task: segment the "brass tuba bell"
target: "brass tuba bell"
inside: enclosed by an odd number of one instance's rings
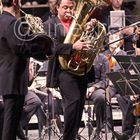
[[[77,39],[81,39],[86,42],[90,44],[89,46],[90,50],[74,51],[70,56],[64,55],[60,55],[59,57],[59,61],[62,68],[63,69],[68,71],[73,74],[81,76],[90,71],[91,68],[95,57],[99,50],[98,48],[100,48],[103,42],[103,37],[106,33],[106,30],[103,24],[102,24],[98,21],[96,21],[96,24],[94,24],[92,32],[88,32],[84,27],[86,24],[89,18],[95,9],[102,4],[103,0],[77,0],[76,3],[75,17],[74,18],[71,25],[68,33],[64,41],[64,43],[72,43],[76,42]]]

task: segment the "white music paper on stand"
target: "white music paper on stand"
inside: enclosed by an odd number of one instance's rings
[[[118,11],[110,11],[110,28],[118,28],[125,27],[125,11],[124,10],[120,10]]]

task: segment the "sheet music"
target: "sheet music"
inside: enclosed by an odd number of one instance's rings
[[[124,10],[120,10],[118,11],[110,11],[110,28],[116,28],[125,27],[125,11]]]

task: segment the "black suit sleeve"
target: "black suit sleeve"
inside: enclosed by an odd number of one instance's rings
[[[24,27],[23,29],[22,23],[14,19],[14,20],[11,21],[6,31],[5,32],[5,38],[4,36],[5,43],[7,43],[12,51],[12,52],[18,56],[22,56],[29,57],[40,56],[41,54],[42,59],[47,59],[46,54],[47,53],[45,49],[43,48],[41,44],[43,42],[39,41],[31,41],[31,39],[29,40],[24,32]]]

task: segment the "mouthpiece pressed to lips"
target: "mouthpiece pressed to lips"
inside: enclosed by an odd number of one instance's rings
[[[66,12],[65,17],[73,17],[71,14],[67,13]]]

